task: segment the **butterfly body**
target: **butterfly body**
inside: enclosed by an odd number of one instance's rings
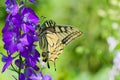
[[[46,21],[44,22],[39,30],[39,43],[41,50],[42,48],[43,54],[43,61],[48,62],[46,61],[51,61],[55,63],[55,62],[58,57],[62,52],[65,45],[66,45],[74,39],[82,34],[83,33],[76,28],[74,28],[70,26],[66,26],[56,25],[56,23],[54,21],[50,20],[48,21]]]

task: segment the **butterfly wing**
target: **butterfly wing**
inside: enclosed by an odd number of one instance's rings
[[[82,33],[83,32],[79,31],[79,29],[71,27],[72,26],[61,26],[57,25],[55,28],[56,33],[60,40],[61,40],[62,44],[66,45],[77,37],[81,35]]]

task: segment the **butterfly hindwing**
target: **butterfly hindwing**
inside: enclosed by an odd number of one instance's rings
[[[49,42],[48,43],[48,47],[49,55],[48,60],[53,62],[57,59],[59,54],[62,52],[63,48],[64,47],[59,38],[55,33],[51,33],[53,34],[47,34],[47,39]],[[53,36],[54,36],[54,37],[53,38]]]

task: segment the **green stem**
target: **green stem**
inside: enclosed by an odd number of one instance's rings
[[[16,72],[18,73],[18,72],[13,65],[12,63],[11,65],[12,69]]]
[[[22,60],[21,54],[20,56],[19,54],[20,63],[19,72],[18,77],[19,75],[19,79],[18,80],[20,79],[21,68]]]

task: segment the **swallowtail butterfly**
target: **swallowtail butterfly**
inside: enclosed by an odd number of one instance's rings
[[[39,43],[40,48],[42,49],[42,54],[43,60],[45,63],[46,61],[48,65],[48,69],[49,67],[50,69],[49,62],[50,61],[54,62],[54,66],[55,66],[55,62],[58,57],[62,52],[65,45],[66,45],[73,40],[82,34],[82,32],[78,29],[70,26],[66,26],[56,25],[56,23],[52,20],[47,20],[49,21],[45,21],[42,25],[41,27],[38,27]]]

